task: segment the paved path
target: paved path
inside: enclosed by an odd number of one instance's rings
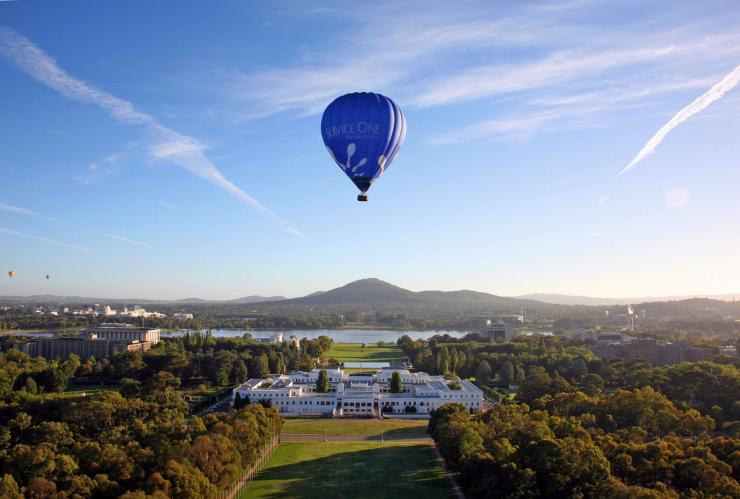
[[[445,460],[441,454],[436,446],[434,446],[433,451],[438,461],[440,466],[444,469],[451,488],[455,497],[458,499],[465,499],[465,497],[462,489],[457,482],[453,474],[447,469]]]
[[[346,435],[302,434],[282,434],[280,438],[282,442],[309,442],[340,441],[372,441],[381,442],[381,435]],[[433,445],[433,440],[429,437],[421,434],[417,436],[406,435],[392,436],[384,436],[383,441],[404,442],[415,442]]]

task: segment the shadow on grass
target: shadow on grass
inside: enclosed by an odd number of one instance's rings
[[[404,427],[387,430],[383,432],[383,436],[387,438],[402,437],[411,437],[409,436],[418,437],[427,437],[429,436],[426,431],[427,427],[425,426],[410,426],[408,427]]]
[[[242,497],[312,499],[343,498],[370,498],[374,499],[397,498],[441,499],[451,497],[444,472],[435,460],[431,447],[427,445],[392,445],[366,449],[346,450],[358,446],[339,443],[324,444],[320,443],[284,443]]]

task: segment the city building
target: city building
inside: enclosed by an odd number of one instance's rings
[[[255,341],[261,343],[266,343],[277,344],[284,342],[283,332],[273,332],[270,337],[264,338],[256,338]]]
[[[172,318],[176,320],[192,320],[194,316],[193,315],[192,313],[174,313],[173,315],[172,313]]]
[[[108,323],[104,323],[97,326],[91,326],[80,331],[80,336],[89,338],[94,335],[99,339],[118,340],[148,342],[155,344],[160,341],[160,330],[146,327],[138,327],[128,324]]]
[[[141,351],[145,351],[160,341],[160,330],[123,324],[104,323],[98,326],[94,326],[83,329],[75,337],[55,338],[34,338],[27,342],[15,344],[13,347],[32,356],[41,356],[49,359],[64,358],[73,353],[84,359],[89,357],[102,358],[118,353]]]
[[[628,343],[634,338],[631,336],[621,332],[593,331],[575,331],[568,334],[569,338],[585,341],[608,342],[621,342]]]
[[[487,320],[485,326],[481,329],[480,336],[486,339],[490,339],[496,341],[507,341],[512,340],[515,334],[514,326],[511,323],[500,320],[495,321]]]
[[[339,368],[325,368],[329,379],[329,392],[321,393],[316,391],[317,380],[321,369],[316,368],[309,372],[296,372],[290,375],[275,375],[262,379],[251,379],[233,390],[233,398],[238,396],[250,403],[266,403],[278,409],[283,416],[305,416],[309,415],[338,417],[357,416],[379,417],[383,414],[414,414],[427,418],[431,411],[447,403],[460,403],[474,413],[482,411],[484,401],[483,391],[467,380],[450,381],[441,376],[432,376],[422,372],[412,373],[406,369],[385,368],[372,375],[347,375]],[[399,373],[403,389],[402,393],[391,393],[390,384],[394,372]]]
[[[714,351],[710,348],[696,347],[683,343],[672,343],[664,342],[653,339],[633,339],[628,343],[623,342],[599,343],[590,348],[596,355],[605,359],[622,358],[628,361],[633,361],[641,359],[649,361],[654,366],[660,366],[674,364],[686,361],[693,362],[714,360]]]
[[[48,359],[65,358],[72,354],[79,356],[83,360],[89,357],[104,358],[119,353],[145,351],[152,347],[152,342],[124,341],[109,340],[96,338],[78,337],[68,338],[35,338],[25,343],[15,344],[13,347],[34,357],[41,356]]]
[[[166,314],[158,312],[149,312],[144,308],[136,304],[131,310],[125,307],[117,314],[121,317],[136,318],[148,318],[152,317],[157,318],[166,318]]]

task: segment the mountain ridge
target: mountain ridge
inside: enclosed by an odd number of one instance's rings
[[[695,295],[658,297],[606,298],[550,293],[535,293],[516,296],[503,296],[472,290],[441,291],[435,290],[412,291],[376,278],[366,278],[350,282],[342,286],[324,291],[317,291],[298,298],[288,298],[279,295],[275,296],[249,295],[233,299],[211,300],[193,297],[171,300],[165,300],[134,298],[102,298],[75,296],[41,295],[19,296],[0,296],[0,303],[7,304],[90,304],[94,303],[124,305],[130,304],[147,305],[230,305],[253,304],[288,305],[353,305],[392,304],[407,305],[446,304],[510,307],[514,313],[519,307],[556,306],[601,306],[606,307],[631,304],[635,305],[649,303],[680,301],[695,299],[705,299],[729,301],[736,295]]]
[[[519,295],[513,298],[528,299],[558,305],[608,306],[661,302],[681,301],[699,298],[704,298],[723,301],[731,301],[736,297],[740,300],[740,293],[736,294],[699,294],[685,295],[642,297],[633,297],[611,298],[597,297],[551,293],[529,293],[531,294]]]

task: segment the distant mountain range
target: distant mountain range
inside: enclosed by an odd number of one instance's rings
[[[695,298],[703,298],[726,301],[731,301],[735,298],[740,299],[740,294],[710,295],[686,295],[680,296],[646,297],[606,298],[570,295],[547,293],[535,293],[518,296],[517,298],[530,300],[534,300],[546,303],[566,305],[607,306],[634,304],[650,302],[657,302],[678,301],[687,300]]]
[[[705,295],[658,297],[608,298],[537,293],[513,297],[500,296],[471,290],[449,291],[426,291],[414,292],[375,278],[368,278],[352,282],[340,287],[326,291],[318,291],[299,298],[289,299],[283,296],[266,296],[252,295],[230,300],[206,300],[195,297],[175,300],[129,299],[113,299],[72,296],[38,295],[24,297],[16,296],[0,297],[0,303],[9,304],[90,304],[94,303],[124,305],[209,305],[267,304],[275,306],[306,305],[310,306],[337,305],[347,306],[352,305],[393,304],[404,306],[445,305],[488,307],[516,311],[520,308],[541,308],[545,306],[608,306],[684,300],[695,298],[706,298],[717,300],[731,301],[734,295]]]
[[[283,296],[266,296],[252,295],[230,300],[208,300],[197,298],[187,298],[175,300],[131,299],[107,298],[97,298],[74,296],[42,295],[33,295],[29,296],[0,296],[0,303],[9,304],[97,304],[135,305],[150,305],[154,304],[169,305],[226,304],[247,304],[260,303],[270,301],[281,301],[287,298]]]

